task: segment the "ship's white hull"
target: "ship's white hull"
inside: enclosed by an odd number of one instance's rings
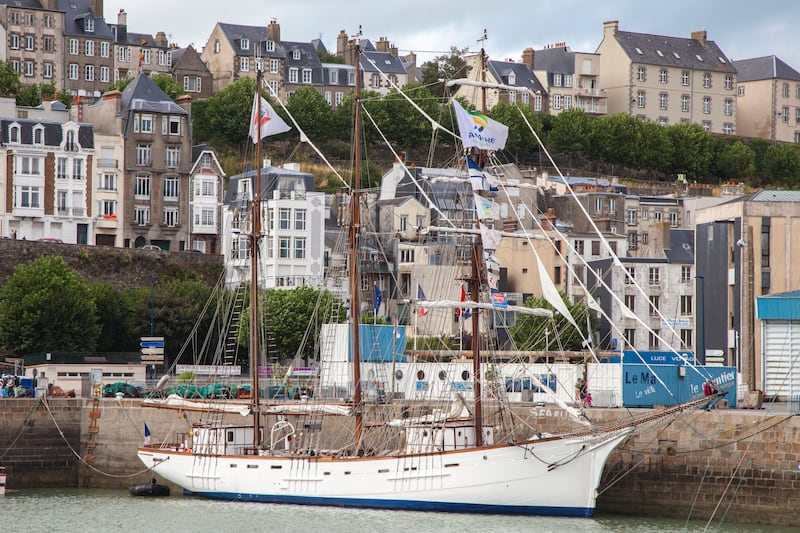
[[[139,458],[157,474],[183,488],[188,493],[215,499],[281,503],[437,511],[574,516],[590,517],[595,509],[596,491],[607,457],[630,431],[624,430],[604,436],[533,441],[524,444],[495,446],[408,456],[348,458],[247,455],[199,455],[187,451],[141,447],[138,451]]]

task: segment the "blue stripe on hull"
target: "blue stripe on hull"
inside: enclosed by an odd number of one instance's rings
[[[249,502],[329,506],[397,510],[485,514],[528,515],[574,517],[582,517],[589,518],[593,516],[594,508],[566,507],[526,506],[470,504],[425,501],[392,500],[384,499],[366,499],[309,497],[254,494],[240,494],[221,492],[194,492],[184,489],[184,494],[212,499]]]

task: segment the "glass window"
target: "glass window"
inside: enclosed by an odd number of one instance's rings
[[[164,178],[164,200],[171,201],[177,201],[179,198],[179,178],[175,176],[169,176]]]
[[[150,198],[150,175],[136,174],[135,189],[135,196],[138,198]]]

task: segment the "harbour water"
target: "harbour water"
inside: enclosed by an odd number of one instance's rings
[[[39,489],[11,492],[0,499],[0,515],[5,531],[50,532],[87,532],[136,531],[180,533],[229,532],[296,532],[323,531],[327,533],[376,531],[425,533],[430,532],[443,533],[453,531],[480,532],[572,532],[585,533],[618,532],[632,533],[720,531],[777,533],[796,529],[699,521],[667,520],[636,517],[600,516],[590,519],[495,516],[368,510],[210,501],[193,497],[175,496],[152,499],[130,496],[127,491],[91,489]]]

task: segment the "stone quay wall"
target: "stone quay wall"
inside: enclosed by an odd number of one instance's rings
[[[708,412],[700,410],[687,411],[657,426],[641,427],[612,454],[602,477],[596,514],[625,514],[718,521],[800,527],[800,516],[790,510],[800,507],[800,417],[763,410],[722,410]],[[141,400],[104,398],[94,407],[92,399],[48,399],[49,411],[35,399],[0,399],[0,465],[7,466],[9,490],[46,486],[87,486],[101,488],[125,488],[132,483],[145,481],[151,477],[136,457],[136,448],[143,440],[144,423],[150,428],[153,442],[174,441],[178,434],[188,434],[191,424],[200,420],[201,413],[143,407]],[[578,427],[560,408],[513,404],[518,436],[541,432],[560,432]],[[618,422],[653,411],[644,409],[590,409],[587,414],[595,424]],[[327,417],[324,423],[345,439],[353,426],[339,417]],[[92,469],[86,469],[70,450],[70,446],[86,456],[88,442],[94,442]],[[241,424],[246,420],[239,415],[226,415],[226,422]],[[93,425],[91,412],[100,412]],[[400,416],[400,407],[391,417]]]

